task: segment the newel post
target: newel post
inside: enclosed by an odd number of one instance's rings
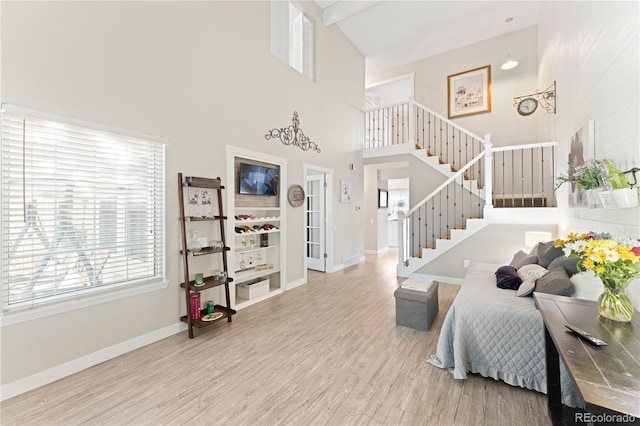
[[[398,265],[403,265],[405,257],[404,256],[405,241],[404,222],[405,217],[404,212],[398,211],[397,215],[398,231]]]
[[[416,117],[417,109],[415,105],[413,97],[409,97],[408,120],[409,131],[408,133],[409,139],[409,143],[411,143],[413,147],[417,146],[416,135],[416,127],[417,121]]]
[[[491,134],[485,134],[483,143],[485,150],[485,174],[484,178],[485,198],[485,208],[493,208],[493,204],[492,195],[493,191],[492,186],[492,177],[493,173],[492,168],[492,151]]]

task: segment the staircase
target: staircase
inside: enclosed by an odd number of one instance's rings
[[[493,148],[489,135],[479,137],[412,100],[407,102],[370,109],[365,112],[365,136],[363,158],[382,157],[390,155],[412,155],[421,160],[424,167],[440,172],[443,182],[434,190],[399,217],[398,276],[408,276],[496,220],[509,222],[509,215],[514,219],[527,207],[555,207],[553,195],[555,142]],[[503,207],[501,214],[496,214],[499,207]]]

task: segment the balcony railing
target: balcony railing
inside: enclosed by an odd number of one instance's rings
[[[418,203],[399,219],[399,263],[406,263],[410,257],[420,257],[424,248],[433,248],[437,239],[449,239],[453,229],[464,229],[468,218],[483,218],[483,209],[487,207],[555,207],[554,189],[555,142],[538,143],[493,148],[489,135],[481,137],[472,133],[412,100],[406,102],[375,108],[367,109],[364,116],[365,134],[364,149],[406,144],[411,144],[417,149],[424,149],[427,156],[437,156],[440,164],[450,164],[453,174],[434,191]]]

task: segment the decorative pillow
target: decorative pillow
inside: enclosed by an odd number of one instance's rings
[[[532,278],[524,280],[518,289],[516,295],[519,297],[523,297],[528,296],[532,294],[535,288],[536,279],[535,278]]]
[[[514,256],[509,265],[512,266],[518,270],[524,265],[533,264],[537,263],[538,260],[537,255],[530,255],[520,249]]]
[[[536,280],[534,292],[546,293],[563,296],[571,296],[574,292],[574,285],[564,268],[557,268],[550,271]]]
[[[573,257],[566,257],[563,256],[555,258],[548,266],[549,271],[550,270],[562,267],[566,270],[570,278],[574,275],[583,271],[577,266],[581,258]]]
[[[501,266],[495,273],[496,275],[497,287],[507,289],[517,290],[520,285],[521,285],[522,281],[517,274],[517,270],[512,266]]]
[[[541,277],[549,271],[540,265],[536,264],[528,264],[530,265],[525,265],[518,269],[517,273],[523,282],[526,280],[531,279],[535,280]]]
[[[542,265],[543,267],[548,268],[551,262],[558,257],[563,256],[564,254],[563,249],[554,247],[555,241],[548,241],[550,242],[539,243],[537,248],[538,264]]]

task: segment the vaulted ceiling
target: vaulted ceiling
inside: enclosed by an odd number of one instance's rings
[[[367,70],[388,68],[408,63],[537,24],[541,1],[434,1],[422,0],[414,1],[392,0],[315,0],[323,12],[323,25],[337,25],[366,58]],[[513,17],[513,21],[509,23],[504,22],[509,17]]]

